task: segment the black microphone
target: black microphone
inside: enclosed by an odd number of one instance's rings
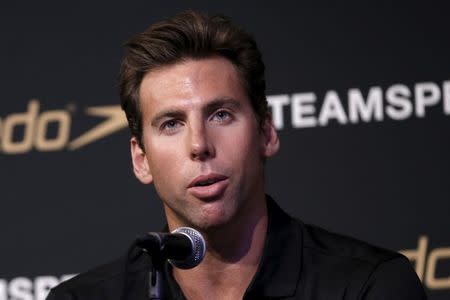
[[[206,246],[203,236],[196,230],[189,227],[180,227],[170,233],[154,232],[150,232],[136,239],[136,245],[140,247],[150,255],[162,259],[166,259],[175,267],[182,269],[188,269],[196,267],[203,259],[206,251]]]

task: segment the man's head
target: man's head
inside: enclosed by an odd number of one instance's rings
[[[265,79],[264,75],[265,67],[259,50],[252,36],[232,23],[228,18],[221,16],[209,16],[196,12],[185,12],[167,20],[154,24],[145,31],[132,38],[127,44],[127,50],[121,66],[120,79],[120,87],[121,105],[126,114],[132,135],[136,137],[143,150],[142,135],[142,118],[139,95],[139,91],[142,80],[147,73],[162,67],[172,65],[187,59],[195,59],[219,56],[226,58],[236,67],[240,75],[241,82],[245,89],[260,125],[267,116],[267,102],[265,92]]]
[[[149,30],[132,40],[122,68],[122,104],[127,114],[133,135],[131,139],[131,150],[134,172],[138,179],[145,184],[153,183],[164,204],[167,219],[170,230],[179,226],[191,226],[205,230],[227,224],[245,222],[264,210],[264,160],[277,152],[279,145],[277,134],[267,113],[267,105],[264,92],[264,66],[255,44],[249,35],[237,28],[224,18],[220,17],[209,18],[196,13],[187,13],[152,26]]]

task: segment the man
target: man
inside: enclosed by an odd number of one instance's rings
[[[163,203],[169,231],[184,226],[196,228],[204,235],[207,245],[206,255],[202,263],[193,269],[183,270],[165,264],[163,275],[165,293],[169,299],[419,299],[424,299],[425,295],[419,281],[407,259],[398,254],[371,246],[359,241],[333,234],[293,219],[283,212],[264,191],[264,162],[279,150],[279,140],[267,110],[263,62],[253,38],[226,18],[218,16],[210,17],[194,12],[187,12],[156,24],[130,41],[122,65],[120,81],[122,106],[127,116],[131,131],[131,153],[135,176],[144,184],[153,183]],[[81,275],[52,290],[48,299],[146,299],[149,263],[148,257],[136,252],[125,258]]]

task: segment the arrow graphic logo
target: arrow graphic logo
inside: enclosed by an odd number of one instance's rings
[[[102,117],[106,119],[104,121],[75,139],[68,146],[68,150],[75,150],[111,134],[124,128],[127,127],[127,121],[125,116],[119,105],[114,105],[112,106],[104,106],[90,107],[86,109],[86,114],[91,116]]]

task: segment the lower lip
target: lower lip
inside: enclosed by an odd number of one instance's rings
[[[199,199],[206,200],[213,198],[216,198],[222,195],[228,185],[228,179],[224,179],[224,180],[219,181],[207,186],[196,186],[188,188],[188,191],[195,197]]]

